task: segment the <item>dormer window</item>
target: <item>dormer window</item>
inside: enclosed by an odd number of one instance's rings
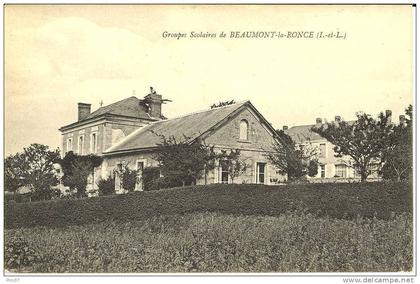
[[[241,120],[240,122],[239,139],[242,140],[248,140],[248,122],[245,120]]]

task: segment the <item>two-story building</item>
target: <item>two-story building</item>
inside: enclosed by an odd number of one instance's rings
[[[294,141],[298,145],[302,145],[313,151],[317,157],[319,166],[317,175],[314,177],[307,177],[310,182],[343,182],[360,181],[360,176],[354,168],[352,158],[348,156],[337,157],[334,149],[334,145],[318,134],[310,129],[314,127],[320,127],[323,123],[321,118],[316,118],[315,124],[295,126],[290,128],[284,125],[283,129]],[[379,179],[379,174],[376,166],[371,168],[371,173],[368,177],[368,180],[373,181]],[[335,123],[341,121],[341,116],[335,116]]]
[[[137,129],[152,122],[158,121],[164,119],[161,113],[161,107],[164,100],[152,89],[150,94],[143,99],[139,99],[133,96],[106,106],[101,107],[95,111],[91,113],[91,105],[84,103],[78,103],[78,120],[60,128],[62,140],[61,147],[61,155],[64,156],[67,152],[72,151],[79,155],[94,154],[100,156],[109,148]],[[93,177],[89,182],[89,190],[96,187],[96,183],[99,177],[103,176],[103,173],[106,169],[102,166],[95,170]]]

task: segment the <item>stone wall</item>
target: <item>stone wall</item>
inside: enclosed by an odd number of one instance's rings
[[[259,120],[256,114],[250,109],[245,109],[232,117],[223,125],[205,137],[204,142],[208,145],[214,145],[216,151],[235,149],[241,150],[241,160],[247,164],[247,170],[240,176],[233,180],[234,183],[257,183],[257,163],[266,163],[265,184],[271,184],[282,183],[288,179],[285,175],[278,174],[276,169],[268,162],[265,153],[270,150],[275,142],[270,131]],[[134,153],[121,155],[115,155],[106,157],[103,165],[102,177],[109,175],[115,168],[117,164],[122,162],[127,163],[131,167],[135,169],[136,161],[141,160],[145,160],[145,166],[156,166],[157,162],[153,158],[153,153],[148,152],[146,153]],[[216,168],[208,173],[207,177],[197,181],[198,184],[208,184],[221,182],[221,170],[217,162]],[[248,124],[248,140],[240,139],[239,134],[240,122],[245,119]]]

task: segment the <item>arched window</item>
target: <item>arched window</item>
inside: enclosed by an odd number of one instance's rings
[[[240,124],[240,128],[239,139],[242,140],[248,140],[248,122],[245,120],[241,120]]]

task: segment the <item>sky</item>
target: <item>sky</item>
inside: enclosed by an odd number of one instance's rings
[[[280,5],[211,5],[5,5],[5,155],[16,153],[32,143],[42,143],[54,148],[59,147],[61,137],[58,127],[77,121],[77,102],[92,103],[92,111],[97,109],[101,101],[106,105],[133,95],[139,98],[148,95],[150,85],[171,102],[163,106],[163,114],[169,118],[209,108],[215,102],[233,99],[237,101],[249,100],[275,128],[314,123],[317,117],[332,120],[336,114],[350,121],[358,110],[375,115],[386,109],[392,110],[394,122],[413,101],[413,11],[410,5],[365,6],[353,5],[296,6]],[[274,31],[283,33],[301,31],[319,33],[340,32],[346,39],[322,38],[230,38],[231,31]],[[225,31],[227,38],[188,38],[191,31],[218,34]],[[188,37],[179,39],[162,37],[164,33],[186,33]]]

